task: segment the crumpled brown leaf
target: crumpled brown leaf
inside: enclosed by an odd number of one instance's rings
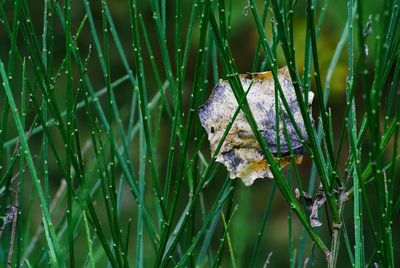
[[[217,156],[217,161],[224,164],[230,173],[231,178],[241,178],[245,185],[250,185],[258,178],[273,177],[268,164],[263,155],[261,148],[242,111],[240,111],[231,128]],[[271,72],[262,72],[260,73],[251,73],[240,75],[241,82],[246,91],[251,84],[251,88],[246,97],[256,122],[270,150],[275,156],[278,152],[276,125],[275,92],[274,80]],[[201,123],[208,135],[211,147],[211,154],[215,151],[231,118],[238,107],[238,103],[227,80],[221,80],[214,88],[210,98],[199,109],[199,115]],[[281,158],[277,160],[282,168],[290,163],[289,146],[286,140],[283,129],[285,124],[289,136],[291,140],[291,146],[295,153],[295,163],[300,164],[302,160],[303,150],[301,140],[297,134],[279,97],[279,108],[280,112],[279,123],[279,134]],[[304,138],[308,138],[304,123],[287,67],[278,70],[278,78],[287,101],[297,124]],[[313,93],[309,92],[308,104],[312,105]]]
[[[319,219],[318,212],[319,214],[319,210],[323,205],[326,201],[326,196],[322,186],[321,184],[316,194],[314,199],[305,192],[304,191],[301,197],[300,194],[300,190],[296,188],[295,190],[296,198],[296,199],[300,201],[302,197],[303,199],[304,197],[306,207],[310,214],[310,221],[311,227],[316,228],[314,227],[319,227],[323,224],[322,223]]]

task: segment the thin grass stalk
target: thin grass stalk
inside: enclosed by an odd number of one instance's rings
[[[386,265],[392,265],[393,260],[390,225],[387,225],[388,221],[387,215],[388,199],[389,194],[386,189],[386,179],[383,173],[381,156],[380,139],[380,128],[378,124],[381,102],[382,89],[381,87],[387,77],[386,75],[393,59],[389,61],[387,57],[392,44],[392,35],[386,37],[384,44],[384,48],[380,49],[376,60],[375,67],[376,72],[374,77],[374,81],[370,91],[364,87],[364,99],[367,111],[368,124],[371,135],[372,144],[371,155],[379,156],[371,160],[372,169],[375,179],[375,181],[379,211],[379,220],[381,229],[382,241],[382,257],[381,261]],[[394,8],[389,25],[398,19],[398,5],[392,3]],[[389,27],[387,34],[392,33],[393,28]]]
[[[165,248],[170,231],[171,225],[175,215],[177,203],[181,190],[184,173],[183,173],[186,165],[188,144],[194,116],[195,109],[194,108],[197,103],[199,90],[194,90],[191,100],[189,112],[187,120],[186,129],[184,133],[183,139],[180,143],[180,151],[184,153],[179,158],[176,178],[167,221],[167,225],[164,225],[161,239],[160,248],[156,258],[155,267],[161,264],[163,252]],[[199,48],[199,52],[196,61],[196,69],[200,71],[196,73],[194,87],[197,88],[202,78],[202,74],[204,58],[206,54],[205,49],[208,25],[207,21],[207,8],[204,6],[202,13],[202,17],[199,28],[201,34]],[[175,120],[181,124],[181,128],[183,132],[183,126],[182,117],[178,114],[181,114],[181,101],[176,106],[176,112],[177,112]],[[178,101],[182,99],[178,96]],[[178,95],[182,94],[179,90]]]
[[[123,172],[132,188],[132,191],[136,196],[137,192],[137,186],[133,177],[133,173],[129,166],[126,162],[123,157],[121,151],[116,149],[118,147],[115,140],[112,141],[114,148],[113,146],[119,164],[121,165]],[[101,122],[106,131],[110,128],[109,124],[106,118],[103,110],[100,104],[95,95],[96,95],[93,88],[87,75],[84,75],[84,80],[87,88],[91,97],[94,101],[95,107]],[[74,46],[72,48],[72,52],[75,58],[78,65],[78,69],[80,70],[80,73],[84,73],[83,68],[82,61],[77,51],[79,49]],[[61,22],[63,23],[64,19],[59,7],[57,5],[57,13]],[[125,134],[121,133],[119,134],[122,136]],[[119,132],[122,129],[118,128]],[[106,89],[105,92],[106,94]]]
[[[28,166],[32,175],[34,184],[39,196],[40,201],[42,205],[42,211],[44,227],[46,231],[46,237],[51,255],[52,262],[60,266],[61,267],[65,267],[64,257],[63,256],[55,233],[50,214],[38,177],[30,150],[28,144],[26,137],[24,135],[24,131],[21,119],[13,97],[3,63],[0,59],[0,72],[3,82],[3,86],[7,96],[10,106],[15,123],[19,134],[21,138],[21,144],[24,149],[25,154]]]
[[[205,220],[200,230],[195,237],[190,247],[185,253],[178,264],[177,263],[177,267],[184,267],[185,263],[188,261],[188,257],[191,256],[191,255],[201,237],[204,233],[206,229],[209,224],[215,217],[219,217],[222,207],[228,198],[231,194],[231,192],[233,189],[231,186],[231,181],[225,179],[225,183],[220,192],[217,198],[218,202],[215,202],[209,214]]]
[[[72,71],[71,50],[71,46],[70,42],[71,36],[71,1],[67,0],[65,3],[64,11],[66,20],[65,21],[65,36],[66,44],[65,42],[66,54],[66,70],[67,80],[66,89],[67,95],[66,99],[67,101],[66,132],[65,149],[66,153],[66,167],[67,195],[67,214],[68,230],[69,252],[69,267],[75,267],[74,241],[72,221],[72,204],[73,178],[71,172],[71,154],[73,154],[71,137],[73,125],[72,110],[72,98],[73,100],[72,91]]]
[[[138,216],[137,229],[136,254],[135,263],[138,268],[142,268],[144,265],[144,255],[143,232],[143,209],[144,205],[145,185],[146,152],[147,150],[146,146],[147,146],[144,134],[143,126],[140,131],[139,138],[139,155],[141,156],[140,160],[139,171],[139,184],[140,198],[138,206]]]
[[[233,115],[226,128],[211,158],[211,159],[206,168],[191,199],[190,205],[188,209],[188,212],[183,219],[181,226],[178,231],[176,231],[175,239],[172,243],[169,250],[163,255],[168,256],[175,248],[181,235],[182,235],[183,229],[187,223],[189,219],[191,213],[194,208],[206,181],[207,178],[212,178],[213,176],[211,173],[213,167],[216,161],[216,158],[228,133],[234,122],[234,121],[239,113],[245,99],[245,95],[239,103],[238,107]],[[245,92],[248,93],[251,87]]]
[[[397,109],[396,112],[395,116],[396,128],[394,136],[394,141],[392,155],[391,165],[391,169],[388,182],[390,186],[390,190],[391,194],[390,201],[391,205],[389,214],[390,213],[391,214],[390,218],[393,218],[393,216],[398,213],[393,211],[395,203],[393,201],[395,193],[394,188],[395,190],[396,176],[396,164],[398,153],[398,139],[400,132],[400,109]],[[396,82],[396,77],[399,78],[400,76],[400,53],[398,53],[397,60],[396,68],[394,74],[394,78],[391,85],[394,89]],[[400,103],[400,91],[397,91],[396,95],[396,100],[399,105]],[[397,86],[398,84],[398,79],[397,81]]]
[[[166,17],[164,13],[161,17],[160,12],[159,5],[157,0],[153,0],[151,1],[153,12],[153,18],[155,23],[157,36],[161,51],[161,54],[163,61],[167,78],[171,89],[171,94],[173,101],[174,106],[179,104],[178,100],[178,95],[179,93],[176,87],[175,80],[173,74],[173,70],[172,66],[168,52],[165,35],[166,29],[165,22],[160,21]],[[178,117],[179,115],[175,115]]]
[[[82,159],[81,155],[79,139],[78,132],[75,131],[75,137],[78,150],[78,158],[80,162],[80,168],[83,169],[82,166]],[[90,202],[88,202],[87,201],[90,213],[90,214],[93,218],[95,223],[97,222],[98,223],[97,217],[94,213],[95,213],[93,207],[92,207]],[[103,242],[105,241],[104,236],[101,229],[99,224],[97,224],[96,228],[95,229],[99,235],[101,241]],[[72,217],[76,220],[73,220],[75,227],[77,222],[76,218],[78,217],[74,216]],[[109,253],[109,256],[112,256],[109,250],[108,251],[106,246],[105,249],[105,250],[108,255]],[[81,69],[81,75],[84,76],[84,71],[83,73]],[[84,179],[84,174],[79,175]],[[73,208],[73,214],[76,215],[75,211]],[[110,257],[110,261],[111,260],[114,258]],[[93,120],[88,121],[91,122],[93,122]],[[86,199],[89,196],[85,196]],[[103,245],[106,245],[106,243],[103,243]],[[94,192],[96,188],[95,186],[94,190]],[[81,181],[84,183],[84,180]],[[97,153],[97,148],[96,151]]]
[[[167,173],[165,186],[164,191],[164,196],[167,204],[170,192],[172,176],[172,170],[173,160],[175,152],[175,134],[177,130],[178,118],[177,119],[178,111],[180,106],[175,106],[175,116],[172,121],[172,126],[170,138],[169,143],[169,148],[167,164]],[[181,92],[183,84],[183,81],[185,81],[186,70],[189,54],[190,43],[194,26],[194,22],[196,11],[198,7],[197,1],[194,1],[192,5],[191,13],[190,15],[188,32],[186,36],[185,46],[181,66],[177,66],[177,80],[179,78],[180,82],[179,89]],[[177,135],[181,140],[181,135],[178,131]],[[180,28],[179,24],[176,28]],[[180,41],[179,44],[180,47]],[[175,45],[178,46],[178,44]]]
[[[167,167],[167,173],[163,196],[165,203],[168,204],[169,195],[171,182],[172,172],[173,158],[175,150],[175,145],[174,147],[176,136],[175,137],[176,127],[176,121],[174,116],[170,110],[170,107],[164,90],[161,91],[163,98],[164,105],[167,110],[173,125],[172,124],[170,139],[169,147],[170,149],[168,154]],[[150,55],[150,59],[153,71],[155,75],[157,82],[160,78],[157,67],[154,58],[154,54],[151,48],[150,42],[149,40],[147,31],[142,17],[139,13],[139,20],[142,30],[144,38],[145,43],[147,47],[148,52]],[[163,87],[158,87],[161,89]],[[176,110],[175,112],[174,114],[176,114]]]
[[[88,249],[88,266],[91,268],[95,268],[95,263],[93,255],[93,249],[92,251],[93,245],[93,241],[92,241],[89,227],[87,219],[85,212],[83,212],[84,225],[85,229],[87,243]]]
[[[214,259],[213,255],[213,251],[210,246],[210,244],[214,234],[216,233],[217,226],[220,220],[218,217],[215,217],[209,228],[208,232],[206,235],[200,252],[200,256],[198,258],[197,265],[205,264],[205,260],[203,260],[207,251],[208,254],[207,259],[208,266],[211,267],[213,259]],[[229,223],[233,215],[233,213],[237,208],[237,206],[233,208],[234,204],[234,187],[235,181],[231,182],[233,190],[231,192],[225,211]],[[224,228],[220,235],[218,248],[214,262],[214,266],[220,263],[221,256],[222,256],[224,251],[225,239],[225,235],[226,229]],[[203,207],[203,222],[205,219],[205,212]],[[203,200],[200,201],[204,204]]]
[[[228,230],[228,225],[225,219],[225,217],[223,213],[221,213],[221,217],[223,222],[225,233],[226,231],[226,237],[229,250],[229,253],[231,261],[231,267],[236,268],[237,266],[236,267],[235,255],[232,244],[231,237]]]
[[[362,200],[360,196],[360,192],[361,190],[359,180],[361,174],[360,169],[360,158],[356,142],[357,133],[356,130],[357,126],[355,106],[354,98],[351,102],[351,108],[349,114],[348,121],[347,121],[349,137],[351,153],[356,162],[352,171],[351,170],[355,192],[354,195],[354,211],[355,253],[355,261],[354,263],[356,267],[362,267],[365,265],[363,253],[364,246],[362,234],[363,233],[361,216],[362,206]],[[347,101],[350,101],[349,91],[353,86],[354,80],[353,53],[353,1],[349,0],[347,4],[348,6],[348,30],[349,34],[348,39],[348,74],[346,96]]]
[[[162,84],[160,74],[157,67],[157,62],[156,64],[155,58],[150,42],[145,24],[143,18],[143,17],[140,13],[139,16],[139,22],[143,33],[143,37],[148,51],[151,64],[155,78],[157,86],[162,94],[162,98],[164,106],[171,121],[172,121],[172,115],[173,117],[166,93]]]
[[[105,2],[104,5],[104,11],[107,18],[109,27],[110,27],[110,31],[117,49],[119,55],[125,70],[126,71],[133,86],[137,85],[137,78],[135,77],[134,76],[132,71],[129,65],[126,54],[123,49],[120,39],[113,21],[107,2]]]
[[[107,59],[104,58],[105,48],[103,50],[97,33],[93,18],[89,4],[89,2],[85,0],[84,3],[85,8],[89,22],[92,36],[94,40],[95,46],[102,71],[104,77],[107,77],[107,67],[106,63]],[[121,138],[124,150],[124,157],[129,161],[127,162],[132,163],[129,153],[128,144],[125,132],[122,125],[118,109],[115,98],[114,94],[111,90],[112,106],[112,110],[114,115],[116,119],[115,121],[118,129],[118,132]],[[122,61],[133,86],[136,86],[137,83],[134,78],[131,71],[127,65],[124,52],[120,46],[118,37],[113,39],[117,45],[118,50],[121,59],[125,59]],[[102,15],[106,17],[107,10],[106,2],[102,2]],[[111,28],[111,32],[114,32],[116,30]],[[132,166],[128,165],[131,169],[132,171]],[[111,126],[110,122],[107,126]],[[103,19],[103,21],[107,19]],[[106,20],[109,21],[109,19]]]
[[[256,124],[252,118],[250,109],[245,106],[246,110],[244,111],[249,122],[257,139],[260,144],[266,158],[268,162],[271,166],[271,170],[277,182],[280,189],[284,195],[286,200],[289,202],[292,208],[296,213],[309,233],[315,241],[321,248],[324,252],[329,260],[330,258],[330,254],[326,247],[320,239],[314,232],[309,225],[309,223],[302,211],[301,211],[295,198],[291,192],[287,184],[283,177],[279,167],[277,166],[262,137],[257,129]],[[257,12],[255,10],[253,1],[251,1],[251,6],[254,15],[258,24],[260,24]],[[242,86],[236,77],[235,80],[235,84],[232,85],[233,89],[234,87],[240,88]],[[278,82],[276,75],[272,67],[272,72],[274,76],[274,80]],[[224,47],[220,41],[220,49],[223,49]],[[269,46],[263,47],[269,52]],[[298,98],[302,99],[302,97],[298,95],[296,89],[296,94]],[[285,105],[284,98],[281,94],[281,97]],[[302,114],[305,114],[306,112],[302,110]],[[307,115],[304,119],[307,121]],[[236,71],[232,71],[233,75]],[[301,102],[299,107],[302,107]],[[281,87],[277,85],[278,89]],[[289,114],[287,107],[285,107]],[[261,40],[267,40],[265,38]],[[305,107],[303,102],[303,108]],[[307,132],[313,132],[311,130]],[[265,37],[265,33],[261,32],[263,33]],[[314,142],[314,146],[316,145]]]
[[[295,90],[296,95],[300,105],[300,109],[302,114],[305,121],[307,132],[310,136],[309,138],[313,149],[315,150],[311,154],[317,165],[318,169],[321,174],[321,181],[326,191],[329,202],[328,203],[334,216],[334,219],[338,219],[337,214],[337,210],[335,204],[334,196],[330,192],[329,194],[330,183],[328,180],[327,166],[323,164],[323,157],[321,148],[319,144],[316,139],[316,135],[315,131],[311,126],[310,120],[307,115],[307,105],[305,105],[302,95],[300,92],[299,87],[296,70],[290,67],[293,63],[290,53],[288,48],[284,49],[286,59],[290,66],[289,65],[289,72],[291,76]],[[279,18],[281,15],[276,1],[273,2],[275,13]],[[257,23],[259,26],[259,19],[256,10],[252,8]],[[287,39],[284,33],[280,33],[280,38]],[[282,45],[285,47],[287,46],[287,42],[282,41]],[[290,114],[284,100],[285,107],[290,116]],[[259,34],[265,35],[263,32],[259,30]],[[310,150],[305,144],[306,151]],[[266,45],[264,49],[269,49]],[[275,77],[273,78],[277,81]],[[283,22],[279,23],[282,24]]]
[[[117,265],[117,261],[114,256],[107,242],[107,240],[104,234],[104,231],[97,215],[91,200],[91,194],[88,190],[87,193],[82,197],[83,201],[82,203],[86,204],[90,216],[89,221],[94,228],[103,247],[108,259],[113,265]],[[100,151],[97,144],[98,143],[96,135],[95,127],[92,113],[90,108],[87,109],[87,114],[91,136],[94,152],[97,160],[95,164],[97,171],[101,168],[99,163],[101,156],[99,155]],[[88,98],[88,94],[84,94],[85,98],[86,106],[89,107]],[[82,183],[83,187],[87,189],[86,182],[86,177],[84,177]],[[86,174],[88,177],[91,174]],[[103,182],[102,178],[100,182]],[[93,194],[96,191],[92,191]]]
[[[390,201],[391,192],[392,188],[388,184],[386,173],[383,169],[383,175],[382,177],[384,181],[385,190],[385,207],[383,212],[385,217],[384,218],[384,228],[382,228],[382,232],[384,236],[384,244],[386,256],[385,256],[387,265],[391,267],[395,267],[394,252],[392,232],[392,220],[390,214],[390,208],[391,206]],[[394,27],[399,28],[393,25],[398,25],[400,21],[400,1],[395,1],[397,2],[392,2],[392,13],[390,21],[389,29],[386,38],[385,43],[383,47],[387,50],[384,58],[384,62],[388,62],[389,67],[395,62],[396,57],[393,57],[394,53],[398,53],[400,50],[400,39],[398,34],[397,37],[397,41],[392,34],[395,32]],[[379,109],[381,106],[381,101],[383,93],[383,89],[378,94],[379,98],[377,106]],[[385,68],[384,77],[390,72],[389,68]],[[382,86],[384,84],[381,79]],[[394,137],[397,138],[397,135]]]
[[[294,247],[293,230],[293,224],[292,213],[289,209],[288,211],[288,233],[289,257],[289,266],[290,268],[294,268],[295,266],[296,256],[295,258],[296,250]],[[287,174],[288,174],[288,181],[290,182],[291,180],[290,169]]]
[[[109,199],[111,204],[112,214],[112,220],[113,224],[114,234],[113,242],[114,250],[118,258],[116,259],[122,264],[122,260],[121,251],[125,252],[124,246],[121,235],[121,228],[119,224],[120,220],[118,216],[117,204],[115,170],[114,155],[115,157],[114,149],[111,141],[109,144],[110,155],[109,172],[110,176],[107,180],[110,198]],[[115,140],[113,125],[114,121],[114,115],[113,111],[118,110],[112,93],[111,86],[111,73],[110,66],[109,43],[109,27],[107,18],[105,10],[106,2],[102,1],[103,26],[104,42],[104,60],[106,73],[105,74],[105,80],[107,89],[108,107],[108,119],[110,126],[107,134],[110,141]],[[121,127],[121,132],[123,132],[122,125]]]
[[[25,161],[24,152],[21,146],[19,151],[20,157],[19,185],[19,197],[18,216],[19,220],[17,222],[17,246],[15,256],[16,254],[16,267],[20,267],[20,261],[22,248],[24,244],[24,232],[23,222],[26,216],[25,213],[25,209],[23,205],[25,200],[24,193],[25,195]],[[28,110],[28,106],[26,104],[26,66],[24,60],[22,67],[21,105],[21,118],[22,126],[25,130],[26,122],[26,118]]]
[[[11,88],[13,83],[13,78],[15,57],[15,53],[18,35],[19,29],[19,16],[20,2],[17,0],[14,1],[12,33],[10,36],[10,43],[11,48],[9,52],[9,58],[7,74],[10,79]],[[4,114],[1,121],[0,134],[0,145],[4,144],[7,131],[8,124],[9,106],[7,98],[4,99],[2,114]],[[0,148],[0,175],[3,169],[4,153],[3,148]],[[6,23],[4,20],[3,24],[6,24],[6,28],[8,28]],[[7,29],[9,31],[11,29]]]
[[[131,20],[132,40],[132,46],[134,51],[135,61],[135,65],[137,72],[138,77],[139,99],[139,105],[141,109],[147,146],[147,152],[149,156],[149,161],[151,168],[153,176],[153,181],[161,207],[164,218],[167,214],[164,197],[161,192],[161,188],[159,180],[158,171],[156,170],[155,163],[156,159],[154,155],[151,136],[151,130],[149,124],[150,119],[150,115],[147,108],[147,96],[145,84],[145,80],[143,68],[143,61],[138,31],[139,29],[137,9],[136,5],[136,1],[130,0],[129,4]]]
[[[262,47],[261,41],[262,40],[258,39],[257,44],[255,55],[255,56],[253,60],[252,71],[255,72],[257,71],[259,58],[260,58],[260,51]],[[265,28],[266,21],[268,13],[269,3],[270,5],[270,0],[265,0],[264,3],[263,11],[262,15],[262,19],[261,19],[263,27]],[[261,37],[257,37],[259,38]],[[261,69],[260,71],[262,71]]]
[[[42,57],[49,76],[53,76],[54,66],[54,56],[52,53],[54,46],[53,16],[52,14],[54,10],[54,2],[50,0],[45,0],[44,3],[45,7],[44,10],[43,21],[44,21],[43,25],[42,44],[43,48]],[[44,134],[42,147],[43,149],[43,166],[44,192],[47,199],[47,204],[50,204],[49,178],[48,158],[49,152],[48,137]],[[47,102],[43,102],[43,116],[45,121],[48,121]]]
[[[58,129],[64,142],[66,140],[66,136],[65,127],[61,117],[60,112],[56,104],[54,93],[51,89],[51,84],[44,69],[43,63],[41,59],[41,51],[39,48],[38,42],[35,34],[29,34],[34,32],[27,4],[24,0],[22,8],[24,15],[27,19],[23,21],[22,27],[25,39],[31,43],[30,49],[31,57],[28,57],[32,65],[36,66],[36,68],[33,68],[35,75],[39,80],[43,79],[44,83],[39,83],[41,91],[45,97],[45,101],[49,102],[52,113],[55,115]],[[76,158],[71,157],[72,163],[75,169],[79,168],[75,159]],[[63,171],[66,171],[58,157],[56,162],[60,167]],[[34,101],[35,107],[39,112],[39,107],[38,103]],[[29,90],[33,91],[32,90],[30,85],[28,85]],[[37,114],[41,117],[41,112]],[[45,121],[42,118],[41,122]],[[56,151],[52,148],[54,153]],[[33,95],[33,101],[35,98]],[[66,175],[66,172],[62,173]]]
[[[121,166],[123,172],[128,182],[135,197],[138,195],[137,186],[133,177],[133,174],[129,168],[130,166],[126,164],[125,160],[124,160],[120,150],[116,144],[115,140],[112,140],[113,146],[118,162]],[[94,101],[95,107],[98,113],[101,122],[104,128],[107,130],[109,129],[109,124],[105,117],[104,113],[96,97],[93,89],[90,83],[88,76],[86,75],[84,80],[87,88],[91,97]],[[148,216],[146,210],[144,214],[145,215],[146,225],[147,229],[152,237],[154,237],[154,230]],[[76,49],[74,46],[72,51],[77,59],[78,66],[82,74],[82,64]],[[57,12],[62,23],[64,20],[61,13]],[[59,11],[59,9],[56,10]]]
[[[99,101],[99,98],[107,93],[106,88],[107,87],[105,87],[97,91],[97,93],[93,96],[96,98],[88,97],[88,104],[94,103]],[[123,83],[129,79],[128,75],[124,75],[118,79],[114,80],[111,85],[111,86],[113,90]],[[26,135],[30,134],[30,138],[31,137],[44,131],[43,125],[39,125],[39,126],[33,128],[32,127],[30,131],[25,133],[25,135]],[[11,148],[13,146],[17,143],[19,138],[17,136],[6,141],[2,147],[5,149]],[[56,123],[55,118],[51,118],[46,121],[44,125],[48,127],[53,127]],[[76,106],[76,110],[79,110],[87,106],[84,100],[80,101]],[[61,114],[62,118],[66,116],[66,111],[63,111]]]
[[[49,102],[49,106],[56,119],[59,123],[57,126],[62,137],[65,142],[66,136],[65,126],[60,115],[60,112],[55,101],[54,92],[48,89],[51,89],[51,84],[49,78],[46,73],[43,61],[42,62],[41,52],[34,28],[32,24],[32,20],[30,14],[28,5],[26,0],[24,0],[22,7],[23,14],[25,19],[22,22],[22,28],[26,42],[31,46],[29,48],[31,57],[28,57],[28,59],[35,68],[33,68],[36,77],[44,83],[38,83],[38,84],[45,98],[45,100]]]
[[[260,229],[258,233],[257,232],[257,237],[255,245],[252,256],[250,261],[251,267],[255,267],[257,258],[260,251],[260,247],[261,241],[265,231],[265,228],[267,224],[271,214],[272,204],[272,202],[275,196],[276,190],[276,183],[273,183],[269,196],[267,203],[267,206],[264,213]]]
[[[321,174],[321,180],[323,184],[325,189],[329,189],[330,184],[327,179],[328,178],[326,166],[322,163],[323,157],[321,148],[319,144],[316,140],[316,134],[314,129],[312,128],[310,120],[308,116],[309,113],[306,111],[308,106],[304,102],[304,100],[299,88],[297,76],[293,72],[292,68],[289,68],[290,75],[291,75],[296,95],[300,105],[300,109],[306,126],[307,132],[310,136],[309,138],[311,142],[312,148],[316,148],[312,152],[307,143],[303,143],[304,148],[305,146],[306,151],[310,153],[312,158],[314,159]],[[251,7],[258,29],[259,35],[263,36],[262,41],[264,49],[267,53],[267,57],[268,59],[267,64],[271,67],[275,66],[275,61],[266,42],[266,37],[264,32],[261,28],[260,20],[254,4],[254,0],[250,0]],[[276,73],[272,68],[273,77],[276,82],[279,91],[285,108],[296,131],[300,138],[302,138],[302,135],[299,130],[284,96],[281,89],[279,82],[277,78]],[[336,209],[334,197],[331,193],[327,195],[329,201],[330,207],[334,215],[336,214]],[[275,5],[275,9],[277,9],[276,4]],[[288,57],[290,55],[284,54]],[[286,43],[283,43],[285,47]],[[283,51],[289,51],[287,49]],[[289,60],[291,63],[293,62]],[[334,217],[335,219],[338,217]]]
[[[323,125],[323,129],[326,135],[325,140],[327,144],[328,151],[329,157],[332,160],[331,165],[333,165],[334,158],[333,139],[331,135],[332,131],[329,127],[328,120],[328,114],[325,107],[324,103],[324,99],[322,89],[322,83],[321,83],[319,66],[317,46],[316,35],[315,31],[314,14],[315,6],[312,0],[308,0],[307,11],[307,16],[310,28],[309,32],[311,36],[312,53],[314,66],[314,78],[316,82],[316,90],[315,90],[318,101]],[[334,217],[338,216],[333,211],[334,221],[337,222],[341,220]],[[336,183],[333,180],[332,183]],[[339,186],[341,186],[339,181]]]
[[[115,259],[113,256],[112,261],[115,261],[117,265],[123,265],[119,253],[121,252],[116,251],[116,247],[117,239],[116,234],[117,230],[115,228],[113,215],[114,211],[110,195],[110,190],[109,179],[111,176],[106,153],[105,150],[105,146],[108,145],[103,143],[102,136],[102,131],[97,121],[93,126],[93,136],[98,138],[93,138],[93,147],[96,153],[97,163],[97,171],[100,181],[102,192],[103,203],[106,209],[106,218],[111,235],[111,239],[112,243],[108,242],[105,243],[111,244],[107,248],[109,251],[112,246],[114,249],[114,253]],[[91,207],[91,201],[88,201],[88,207]],[[107,237],[102,237],[103,241],[107,241]],[[104,232],[105,227],[101,228],[101,232]]]

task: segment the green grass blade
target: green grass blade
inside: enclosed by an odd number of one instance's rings
[[[66,267],[65,266],[64,258],[58,243],[52,222],[48,206],[47,206],[45,197],[44,196],[33,160],[28,143],[24,135],[24,131],[22,122],[11,91],[7,75],[5,71],[3,62],[0,59],[0,72],[3,82],[3,86],[7,96],[15,123],[19,134],[21,138],[21,144],[24,150],[25,155],[28,166],[31,173],[36,190],[37,190],[42,207],[43,219],[44,226],[48,235],[46,236],[49,248],[51,253],[52,262],[62,267]]]

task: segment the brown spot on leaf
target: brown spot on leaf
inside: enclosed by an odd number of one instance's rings
[[[277,157],[279,146],[281,158],[276,160],[282,168],[288,165],[291,161],[289,147],[293,149],[296,165],[301,163],[303,151],[301,140],[289,118],[280,98],[278,103],[279,111],[279,134],[277,130],[275,96],[275,83],[271,72],[263,72],[261,73],[248,73],[240,76],[243,87],[246,91],[251,85],[251,89],[247,95],[247,100],[255,120],[271,152]],[[223,163],[230,173],[231,178],[241,178],[246,185],[251,185],[256,178],[272,177],[269,165],[261,152],[261,148],[242,111],[240,111],[233,124],[217,156],[217,161]],[[214,88],[210,98],[199,109],[200,122],[207,132],[211,147],[211,154],[215,151],[230,120],[238,107],[238,103],[227,80],[221,80]],[[293,86],[287,68],[278,69],[278,78],[284,95],[303,138],[307,140],[307,135]],[[285,126],[291,141],[287,141],[283,130]],[[311,105],[313,93],[309,92],[309,105]]]

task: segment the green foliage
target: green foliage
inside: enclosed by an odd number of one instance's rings
[[[400,127],[400,0],[385,1],[381,6],[364,1],[350,0],[345,2],[277,0],[235,2],[230,0],[152,1],[67,1],[44,0],[41,5],[25,0],[4,1],[0,2],[0,81],[0,238],[0,266],[25,267],[83,267],[164,267],[168,266],[197,267],[282,265],[293,267],[321,266],[396,267],[399,235],[393,226],[399,219],[400,201],[398,159],[398,146]],[[275,102],[281,101],[302,142],[310,165],[297,166],[286,125],[282,130],[289,146],[290,167],[284,170],[274,160],[282,152],[273,155],[258,128],[246,98],[251,88],[242,88],[236,63],[238,42],[233,37],[245,17],[256,37],[252,57],[246,59],[254,72],[270,70],[276,83]],[[216,157],[236,117],[240,112],[244,113],[271,169],[275,179],[246,188],[228,177]],[[214,153],[209,157],[208,142],[197,115],[199,106],[207,99],[211,88],[221,78],[228,80],[239,105]],[[308,139],[303,137],[286,100],[277,76],[278,65],[288,67],[307,132]],[[333,17],[341,16],[334,5],[341,5],[346,14],[341,36],[332,48],[321,48],[322,37]],[[310,221],[310,198],[317,187],[327,200],[319,213],[320,227],[313,227]],[[346,65],[342,105],[335,102],[330,91],[334,73]],[[277,231],[269,224],[283,211],[274,211],[273,205],[278,197],[284,200],[283,210],[288,219],[285,231]],[[285,250],[280,250],[271,237],[278,233],[280,239],[286,231],[288,239]],[[308,95],[311,90],[315,93],[314,122],[309,118]],[[113,5],[122,7],[129,24],[123,25],[114,13]],[[250,211],[258,207],[259,215],[249,218]],[[305,23],[304,32],[298,32],[298,21]],[[276,120],[280,121],[281,109],[276,104]],[[256,204],[249,202],[249,195],[258,196]],[[239,47],[252,43],[240,39]],[[329,65],[322,61],[330,53]],[[288,258],[280,263],[279,254]]]

